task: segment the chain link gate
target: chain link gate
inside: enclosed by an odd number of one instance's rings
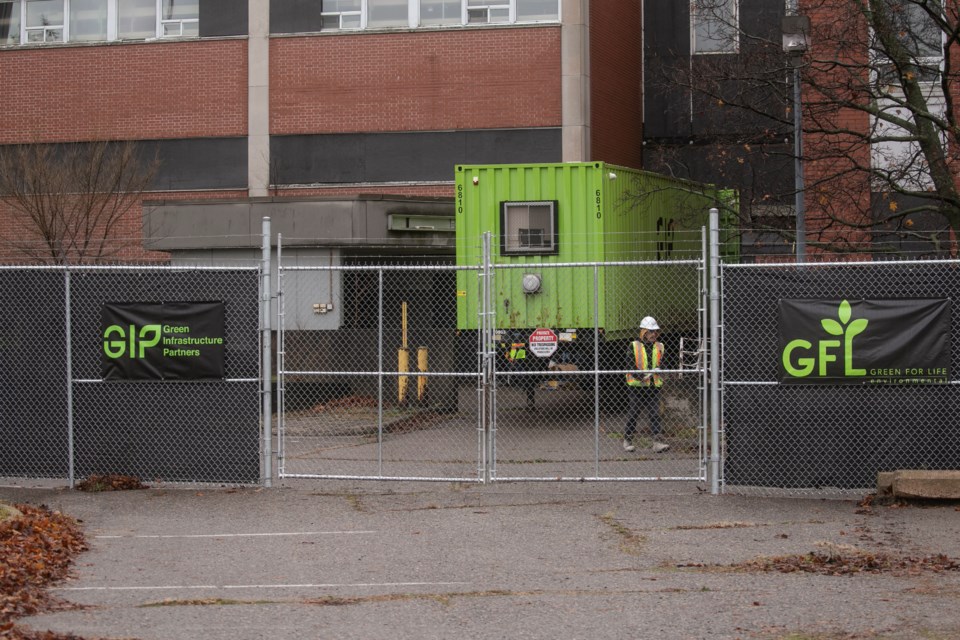
[[[445,265],[377,265],[283,266],[279,268],[278,425],[278,475],[282,478],[345,478],[474,481],[482,479],[483,391],[477,334],[469,335],[456,332],[456,267]],[[479,268],[464,269],[470,277],[478,277]]]
[[[707,400],[705,273],[703,260],[551,264],[495,265],[488,259],[478,266],[349,263],[323,266],[284,266],[279,268],[278,423],[278,475],[282,478],[403,479],[485,482],[499,480],[706,480]],[[663,429],[657,437],[671,448],[655,453],[646,410],[639,417],[634,451],[625,451],[623,444],[630,403],[625,376],[633,368],[631,344],[643,315],[655,315],[663,328],[666,356],[660,370],[665,382],[656,411]],[[541,310],[541,327],[513,327],[505,290],[533,270],[545,282],[570,281],[592,310],[582,317],[564,316],[564,306]],[[457,330],[457,298],[474,320],[471,328]],[[533,332],[557,338],[553,345],[531,340]],[[466,279],[477,279],[478,287],[462,287]]]

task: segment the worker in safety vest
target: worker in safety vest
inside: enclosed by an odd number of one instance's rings
[[[507,361],[513,365],[518,369],[523,370],[527,357],[526,342],[513,342],[509,351],[504,354]],[[524,389],[526,394],[526,405],[528,409],[533,409],[535,405],[536,380],[530,376],[521,377],[521,385]]]
[[[650,316],[641,319],[639,340],[633,341],[630,347],[630,359],[626,368],[633,370],[626,375],[629,403],[623,445],[625,451],[631,452],[635,450],[634,441],[637,419],[642,409],[647,414],[653,442],[651,447],[654,452],[663,452],[669,449],[669,445],[659,441],[662,428],[660,413],[660,391],[663,384],[663,378],[660,372],[665,347],[659,340],[660,328],[656,320]]]

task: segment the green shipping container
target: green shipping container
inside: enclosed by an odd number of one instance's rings
[[[492,232],[492,262],[497,266],[514,266],[518,268],[496,268],[494,299],[497,329],[591,329],[598,325],[607,341],[634,337],[642,314],[655,312],[661,323],[676,329],[694,327],[697,320],[699,275],[694,267],[687,267],[689,276],[671,285],[670,296],[654,299],[660,267],[604,266],[597,270],[599,306],[594,301],[594,268],[556,265],[563,263],[592,263],[693,260],[702,256],[702,228],[707,224],[709,208],[716,206],[727,212],[735,211],[735,192],[600,162],[524,165],[461,165],[456,167],[456,249],[458,266],[476,266],[482,264],[482,234]],[[458,329],[475,331],[478,327],[479,280],[475,271],[457,272]],[[524,277],[534,276],[540,286],[534,294],[524,290]],[[600,309],[595,325],[595,308]]]

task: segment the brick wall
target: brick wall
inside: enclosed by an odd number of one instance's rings
[[[557,126],[561,125],[560,26],[474,29],[389,34],[378,33],[279,38],[271,40],[271,133],[275,135],[339,132],[368,132]]]
[[[24,48],[0,50],[0,84],[3,88],[4,125],[0,130],[0,144],[108,139],[144,139],[241,136],[247,133],[247,68],[245,40],[204,40],[204,41]]]
[[[23,215],[15,211],[8,202],[0,200],[0,263],[11,264],[31,262],[30,255],[43,255],[43,242],[34,225]],[[108,240],[104,245],[108,250],[107,259],[117,261],[149,261],[166,260],[166,253],[145,250],[142,246],[142,232],[143,226],[142,207],[138,205],[132,207],[118,220],[111,226]],[[246,198],[246,191],[222,191],[220,192],[169,192],[144,194],[144,200],[188,200],[224,198],[229,199]]]
[[[609,3],[593,3],[590,14],[590,86],[591,158],[636,168],[642,168],[642,36],[641,3],[633,0],[618,0],[615,8]]]

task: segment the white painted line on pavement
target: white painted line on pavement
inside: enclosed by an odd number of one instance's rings
[[[98,539],[173,539],[196,538],[226,538],[249,537],[271,537],[294,536],[335,535],[372,534],[378,533],[375,531],[311,531],[307,532],[279,532],[257,533],[231,533],[209,534],[178,534],[156,535],[140,534],[142,535],[100,535],[94,537]]]
[[[394,583],[318,583],[296,584],[260,584],[238,585],[171,585],[98,587],[52,587],[53,590],[64,591],[133,591],[156,590],[189,590],[212,589],[282,589],[305,588],[381,587],[441,586],[460,586],[470,584],[466,582],[396,582]]]

